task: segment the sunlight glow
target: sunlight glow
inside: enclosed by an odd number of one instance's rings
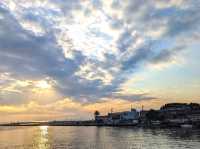
[[[38,139],[38,143],[37,141],[38,145],[37,148],[42,149],[49,149],[48,138],[48,126],[41,126],[39,127],[40,131],[40,137]]]
[[[39,81],[36,83],[36,87],[40,88],[41,89],[47,89],[51,88],[51,86],[47,81],[41,80],[43,81]]]
[[[41,134],[44,135],[48,134],[48,126],[40,126]]]

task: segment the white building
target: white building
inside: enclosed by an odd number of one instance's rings
[[[122,124],[126,125],[139,123],[138,122],[139,114],[140,113],[135,110],[135,109],[131,109],[131,111],[118,112],[112,113],[108,113],[108,115],[104,116],[98,116],[96,119],[97,122],[107,124]]]

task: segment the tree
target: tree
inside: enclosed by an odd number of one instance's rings
[[[160,119],[159,114],[159,112],[155,110],[153,110],[151,109],[146,115],[147,119],[150,120],[159,120]]]
[[[190,105],[189,103],[190,109],[195,110],[200,110],[200,104],[196,103],[190,103]]]
[[[100,115],[100,112],[96,110],[94,113],[95,117]]]

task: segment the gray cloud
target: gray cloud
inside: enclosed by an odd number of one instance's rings
[[[171,42],[159,47],[153,48],[158,45],[160,40],[167,41],[170,39],[175,40],[182,36],[186,37],[190,34],[193,34],[199,27],[199,1],[190,1],[187,8],[177,7],[173,6],[165,8],[156,8],[153,2],[137,0],[133,1],[131,0],[127,2],[127,7],[123,8],[119,1],[115,1],[110,5],[111,9],[122,11],[122,17],[119,19],[111,14],[104,10],[104,3],[100,1],[93,1],[93,9],[98,9],[106,15],[105,17],[108,21],[111,28],[117,32],[117,42],[112,44],[116,46],[116,53],[108,52],[102,53],[104,60],[97,59],[85,55],[86,50],[77,48],[72,39],[67,33],[67,37],[73,42],[65,41],[64,42],[72,45],[72,52],[73,58],[66,58],[63,47],[58,44],[58,36],[61,31],[66,32],[70,29],[62,24],[64,19],[64,24],[72,24],[71,29],[76,19],[76,11],[80,12],[86,10],[79,0],[74,1],[50,0],[49,2],[54,5],[57,9],[50,9],[39,7],[23,8],[21,13],[14,12],[0,2],[0,35],[0,72],[10,72],[15,79],[41,79],[49,77],[56,81],[55,89],[64,96],[67,96],[79,100],[95,101],[101,98],[110,96],[127,100],[134,100],[153,99],[146,94],[126,95],[114,95],[122,83],[127,80],[127,74],[138,72],[138,69],[145,69],[143,63],[150,63],[154,64],[167,62],[186,48],[184,44],[178,43],[175,44]],[[113,78],[110,84],[104,84],[103,80],[99,79],[91,80],[85,79],[80,76],[74,75],[78,70],[87,63],[91,63],[97,68],[101,68],[110,74]],[[42,35],[37,35],[32,32],[30,28],[24,28],[20,21],[37,22],[45,31]],[[109,34],[102,32],[98,27],[97,30],[93,30],[95,37],[99,37],[107,39],[111,38]],[[159,36],[155,38],[150,31],[156,31],[163,26],[164,30]],[[80,38],[79,43],[87,37],[81,38],[81,31],[78,30],[76,36]],[[145,42],[135,46],[139,37]],[[137,36],[132,35],[133,31],[137,33]],[[114,48],[110,46],[109,49],[111,50]],[[103,75],[96,72],[96,75]],[[6,99],[2,99],[1,101],[5,102]],[[85,46],[88,42],[83,42]],[[91,26],[96,23],[92,22]],[[71,51],[67,48],[67,52]],[[94,42],[92,44],[98,44]],[[89,36],[88,38],[93,38]]]
[[[116,94],[112,96],[111,97],[115,99],[115,98],[120,99],[126,100],[129,101],[138,101],[149,100],[156,99],[156,97],[152,97],[147,94],[140,94],[126,95],[120,95]]]

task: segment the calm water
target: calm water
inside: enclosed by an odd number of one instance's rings
[[[124,128],[112,127],[53,127],[42,126],[38,127],[0,127],[0,149],[94,149],[92,148],[99,149],[200,149],[200,130],[170,129],[172,130],[166,129],[161,130],[157,129],[153,130],[149,129]]]

